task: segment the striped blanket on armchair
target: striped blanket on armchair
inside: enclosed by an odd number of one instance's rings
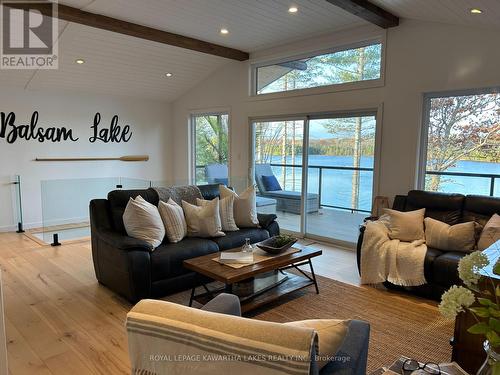
[[[318,337],[314,329],[261,321],[204,311],[162,301],[142,300],[128,313],[126,325],[128,334],[130,356],[133,374],[155,375],[166,374],[252,374],[267,374],[271,375],[284,374],[310,374],[311,354],[317,352]]]

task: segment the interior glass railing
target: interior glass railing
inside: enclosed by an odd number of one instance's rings
[[[60,244],[60,241],[73,240],[90,236],[89,217],[89,202],[93,199],[105,198],[109,191],[117,189],[120,184],[120,177],[107,178],[67,179],[45,180],[41,182],[42,227],[31,231],[31,233],[46,243],[50,243],[55,246]]]
[[[61,179],[41,181],[41,191],[42,223],[41,227],[30,230],[30,233],[39,239],[54,246],[60,245],[62,241],[77,240],[86,238],[90,236],[89,203],[92,199],[105,199],[110,191],[118,189],[146,189],[153,186],[153,182],[145,179],[121,177],[103,178]]]

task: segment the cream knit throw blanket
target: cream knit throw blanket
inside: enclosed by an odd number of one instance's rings
[[[163,301],[142,300],[128,313],[126,324],[128,335],[129,352],[133,375],[209,374],[218,375],[224,374],[251,375],[261,374],[274,375],[286,374],[308,375],[310,370],[312,347],[318,348],[318,339],[316,331],[311,328],[299,327],[249,319],[204,311]]]
[[[411,242],[402,242],[398,240],[391,240],[389,237],[389,231],[384,222],[380,221],[368,222],[365,229],[361,251],[361,284],[377,284],[388,281],[396,285],[405,286],[418,286],[426,283],[424,272],[424,264],[427,248],[424,240],[419,240]]]

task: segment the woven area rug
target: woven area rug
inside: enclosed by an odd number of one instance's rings
[[[366,287],[359,287],[318,276],[320,294],[316,295],[313,288],[297,292],[251,313],[248,317],[269,321],[282,322],[309,319],[360,319],[370,322],[371,331],[368,366],[368,373],[380,367],[389,365],[401,355],[417,359],[422,362],[432,361],[438,363],[451,361],[451,348],[449,341],[453,334],[453,322],[444,319],[440,316],[435,302],[405,294]],[[169,301],[186,304],[189,299],[189,292],[184,292],[165,298]]]

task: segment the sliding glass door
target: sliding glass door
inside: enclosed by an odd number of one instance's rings
[[[301,233],[302,186],[303,162],[302,155],[303,145],[304,119],[284,119],[275,121],[261,121],[253,123],[253,140],[255,181],[258,189],[257,211],[261,213],[276,213],[282,228],[291,232]]]
[[[371,210],[374,180],[376,119],[376,113],[353,114],[333,116],[308,116],[304,118],[261,120],[253,122],[253,152],[255,180],[259,189],[260,201],[258,207],[258,212],[271,212],[274,208],[282,229],[302,235],[327,240],[352,243],[356,242],[360,225]]]
[[[308,153],[308,174],[307,189],[308,193],[306,225],[305,231],[307,234],[345,242],[356,242],[359,232],[359,226],[370,212],[372,203],[376,118],[374,114],[365,114],[321,118],[311,117],[309,121]]]

